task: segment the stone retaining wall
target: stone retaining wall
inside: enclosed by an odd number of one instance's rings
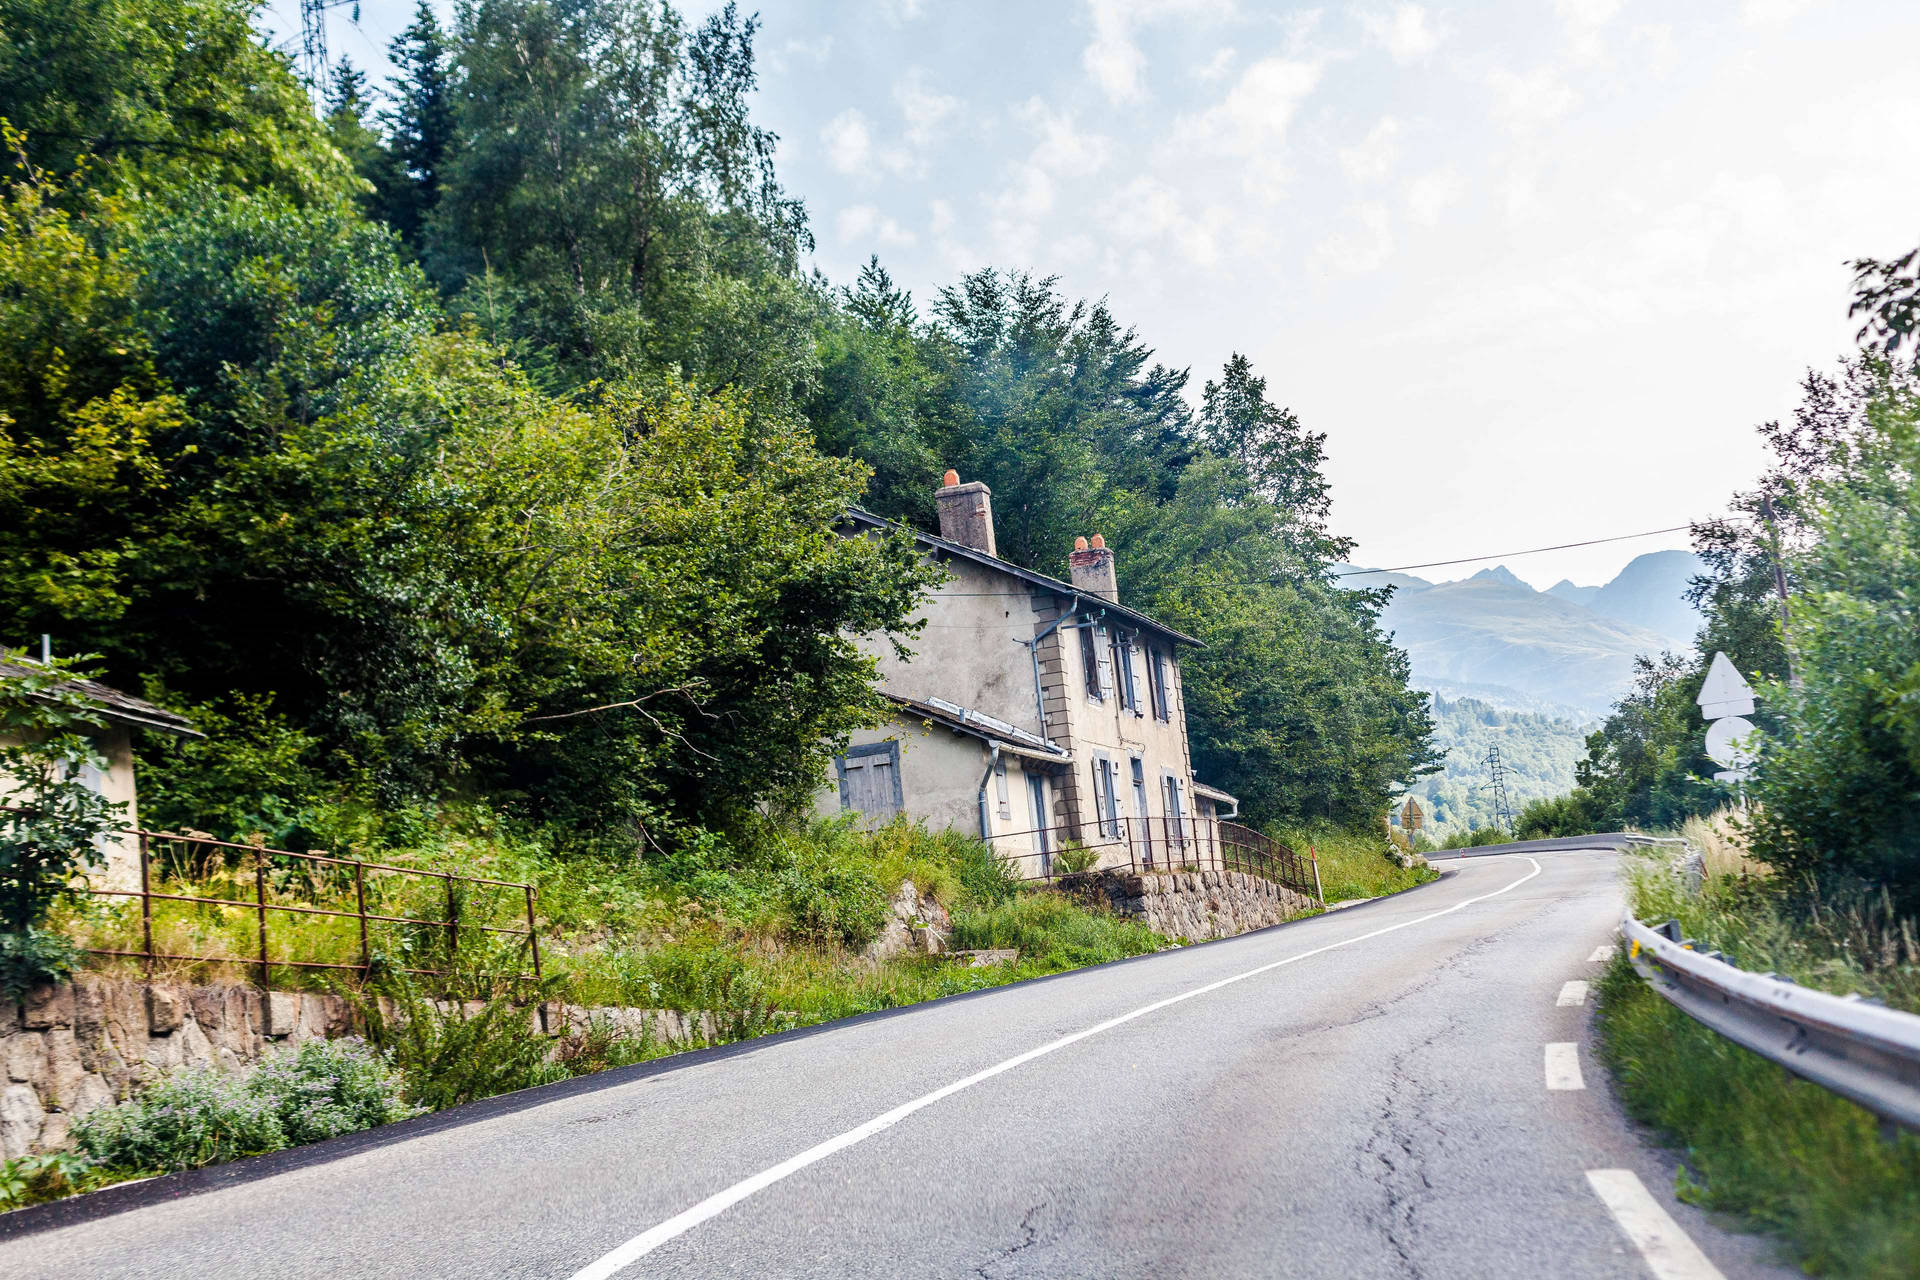
[[[1194,941],[1224,938],[1297,918],[1319,909],[1315,900],[1266,880],[1234,871],[1203,871],[1156,874],[1092,871],[1059,877],[1057,884],[1062,890],[1088,901],[1102,901],[1118,914],[1134,917],[1162,935]]]
[[[0,1159],[68,1147],[71,1125],[94,1108],[128,1098],[145,1083],[172,1069],[197,1065],[235,1074],[267,1055],[311,1039],[336,1037],[364,1030],[351,1003],[337,995],[270,991],[239,985],[179,986],[80,975],[71,983],[38,988],[21,1005],[0,998]],[[586,1007],[551,1003],[527,1011],[537,1029],[557,1038],[601,1026],[617,1035],[650,1038],[653,1042],[691,1045],[712,1042],[730,1031],[728,1015],[644,1009]]]

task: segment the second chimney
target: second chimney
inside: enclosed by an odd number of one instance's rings
[[[1084,537],[1076,539],[1075,548],[1069,557],[1070,579],[1074,587],[1115,604],[1119,602],[1113,550],[1106,547],[1103,536],[1095,533],[1090,544]]]
[[[943,487],[936,491],[935,499],[939,517],[941,537],[997,557],[990,488],[983,482],[960,483],[957,472],[949,468],[945,473]]]

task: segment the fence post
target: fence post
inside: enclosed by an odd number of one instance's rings
[[[143,938],[145,957],[144,965],[146,978],[151,983],[153,970],[152,910],[149,863],[150,859],[148,836],[142,831],[138,836],[138,846],[140,866]]]
[[[457,908],[453,876],[449,873],[442,873],[446,889],[446,903],[448,926],[448,971],[453,969],[456,957],[458,934]]]
[[[363,978],[370,978],[371,967],[366,900],[364,889],[364,863],[356,860],[354,864],[355,876],[356,899],[363,965]]]
[[[1326,910],[1326,903],[1321,883],[1317,857],[1317,847],[1310,844],[1310,852],[1316,896],[1322,909]]]
[[[526,884],[525,890],[528,937],[535,980],[537,984],[541,979],[541,963],[535,923],[534,890],[531,884]]]
[[[268,947],[268,930],[265,897],[265,849],[256,845],[255,851],[256,873],[256,896],[258,917],[259,957],[262,991],[270,990],[270,965]]]

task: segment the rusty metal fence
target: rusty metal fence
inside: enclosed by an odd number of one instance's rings
[[[1320,901],[1316,858],[1303,858],[1286,844],[1248,827],[1215,818],[1117,818],[995,834],[989,839],[1022,881],[1052,881],[1062,874],[1058,856],[1064,848],[1081,847],[1098,855],[1097,869],[1141,873],[1229,870],[1255,876]]]
[[[89,953],[143,960],[149,972],[157,960],[256,967],[261,987],[268,987],[274,967],[357,971],[367,977],[374,967],[373,929],[399,926],[443,940],[444,967],[390,965],[395,972],[447,977],[458,957],[462,930],[525,940],[532,971],[493,976],[540,981],[541,961],[535,919],[535,890],[528,884],[337,857],[324,853],[287,851],[193,835],[139,830],[119,833],[122,840],[137,843],[140,883],[138,890],[86,885],[86,892],[97,897],[139,899],[142,946],[139,950],[84,947]],[[246,955],[181,954],[154,950],[155,903],[252,912],[257,922],[257,947]],[[356,920],[359,957],[358,963],[293,958],[271,954],[269,920],[275,914]],[[377,909],[391,896],[385,889],[395,876],[408,885],[439,883],[432,897],[443,904],[444,919],[369,909],[370,895]],[[504,891],[524,913],[524,925],[508,927],[462,918],[474,889]],[[167,892],[154,887],[168,871],[203,880],[215,875],[241,885],[251,881],[252,900]],[[319,904],[328,896],[353,903],[351,909]]]

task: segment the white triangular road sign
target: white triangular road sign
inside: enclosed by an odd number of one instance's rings
[[[1715,652],[1704,683],[1697,700],[1704,718],[1710,720],[1726,717],[1751,715],[1754,711],[1754,691],[1723,652]]]

